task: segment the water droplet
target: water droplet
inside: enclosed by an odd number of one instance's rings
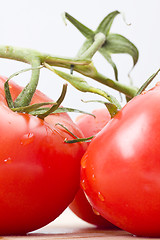
[[[99,192],[98,193],[98,198],[102,201],[106,200],[105,199],[103,195]]]
[[[94,214],[98,216],[101,214],[96,210],[97,209],[92,208]]]
[[[86,154],[85,154],[81,161],[81,166],[82,168],[86,168],[87,159],[88,155]]]
[[[8,158],[4,160],[4,163],[11,163],[11,161],[12,161],[10,157],[8,157]]]
[[[142,91],[141,95],[143,95],[147,93],[147,91],[145,90],[143,91]]]
[[[92,174],[92,180],[95,181],[95,179],[96,179],[94,174]]]
[[[81,180],[80,184],[83,190],[86,190],[86,184],[84,179],[82,180]]]
[[[21,142],[22,145],[26,145],[32,143],[34,139],[34,137],[33,133],[30,133],[26,134],[22,137]]]
[[[156,86],[160,86],[160,81],[159,81],[154,85]]]

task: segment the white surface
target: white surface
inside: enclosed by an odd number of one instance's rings
[[[63,23],[61,15],[65,10],[90,28],[94,30],[102,19],[111,11],[118,10],[124,13],[127,21],[132,26],[127,26],[123,21],[121,16],[117,16],[110,31],[119,33],[130,39],[138,48],[140,52],[139,62],[131,74],[134,83],[139,86],[153,73],[160,67],[160,56],[159,45],[160,39],[159,28],[160,16],[159,12],[160,4],[160,0],[145,1],[147,0],[114,0],[110,1],[104,0],[95,1],[91,0],[83,0],[79,1],[71,0],[61,0],[57,1],[53,0],[17,0],[11,1],[9,0],[1,1],[0,27],[1,33],[0,44],[14,45],[29,48],[33,48],[43,52],[50,53],[57,56],[61,56],[74,57],[85,39],[69,22],[67,26]],[[61,91],[63,80],[47,70],[42,70],[39,85],[40,89],[55,100],[57,99]],[[101,107],[101,104],[85,104],[80,101],[82,99],[94,99],[93,95],[81,93],[69,86],[68,93],[63,105],[70,107],[77,107],[84,110],[90,110],[96,107]],[[130,56],[126,55],[115,55],[113,58],[117,65],[119,70],[119,78],[121,82],[129,83],[127,75],[132,66],[132,60]],[[0,74],[8,76],[20,69],[26,68],[26,65],[8,60],[0,59]],[[94,58],[95,65],[102,73],[111,78],[114,78],[113,71],[110,65],[98,53]],[[119,98],[119,94],[101,85],[94,81],[84,78],[91,84],[110,92]],[[21,85],[25,85],[29,79],[30,73],[26,73],[14,79],[19,81]],[[159,79],[157,77],[155,81]]]
[[[48,233],[48,226],[51,230],[50,231],[55,234],[56,233],[62,233],[62,228],[64,233],[65,229],[66,227],[66,232],[70,231],[69,230],[69,229],[78,228],[80,231],[80,229],[89,228],[94,228],[95,226],[91,224],[87,223],[79,218],[74,214],[73,214],[69,208],[67,208],[59,217],[52,222],[46,226],[42,228],[35,231],[33,232],[38,233]]]

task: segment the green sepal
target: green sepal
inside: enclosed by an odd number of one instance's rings
[[[102,46],[101,51],[108,52],[110,54],[115,54],[124,53],[128,54],[132,57],[134,66],[136,64],[138,60],[139,54],[138,50],[133,43],[123,36],[119,34],[109,34],[106,40],[106,43]]]
[[[4,87],[5,97],[9,108],[14,108],[14,104],[13,101],[9,87],[8,81],[10,80],[8,80],[4,83]]]
[[[64,99],[66,94],[67,88],[67,84],[63,84],[63,88],[60,96],[56,102],[56,105],[54,105],[50,108],[48,109],[43,113],[38,114],[37,116],[42,119],[43,119],[55,111],[60,105]]]
[[[94,31],[93,31],[81,23],[69,14],[66,12],[65,11],[65,16],[78,30],[87,38],[94,38]]]
[[[15,106],[15,105],[12,98],[9,87],[9,82],[12,78],[17,76],[22,73],[32,70],[32,71],[43,68],[43,66],[37,66],[35,67],[27,68],[16,72],[9,76],[5,83],[4,84],[4,88],[6,100],[9,107],[10,108],[14,108]]]
[[[102,90],[91,86],[82,78],[68,74],[64,72],[57,70],[50,66],[49,67],[50,71],[51,70],[59,76],[67,81],[73,86],[80,91],[85,92],[89,92],[97,94],[104,97],[105,98],[110,102],[117,106],[118,109],[122,108],[121,107],[117,99],[111,95]]]
[[[84,142],[90,142],[93,138],[95,136],[90,136],[92,137],[84,138],[78,138],[71,140],[69,140],[65,139],[64,142],[67,143],[71,143],[69,144],[73,143]]]
[[[115,105],[111,103],[106,103],[108,102],[104,103],[108,110],[111,116],[112,119],[118,112],[119,111]]]
[[[108,62],[112,67],[114,71],[115,78],[118,82],[118,70],[115,63],[113,61],[111,55],[108,51],[105,51],[105,48],[101,47],[103,48],[99,49],[99,51]]]
[[[63,141],[66,143],[72,143],[83,142],[87,142],[91,140],[94,136],[93,136],[86,138],[79,138],[74,134],[66,127],[62,124],[61,123],[57,123],[54,125],[58,125],[65,129],[66,131],[72,135],[75,139],[70,140],[66,139]]]
[[[96,33],[101,32],[105,34],[106,37],[108,35],[114,19],[119,13],[120,15],[120,12],[118,11],[114,11],[110,13],[101,21],[101,22],[95,32]]]
[[[77,109],[70,108],[66,107],[59,107],[51,113],[50,114],[65,113],[65,112],[69,113],[67,112],[76,113],[81,113],[93,116],[94,118],[95,116],[95,115],[91,113]],[[40,114],[44,114],[47,110],[51,109],[48,107],[48,108],[47,107],[43,108],[39,108],[32,112],[29,113],[35,116],[38,116]]]
[[[145,82],[139,89],[136,94],[136,96],[141,94],[146,88],[153,80],[157,75],[159,73],[160,69],[158,69],[158,71],[150,76],[147,80],[146,82],[145,80]]]
[[[111,54],[128,54],[132,57],[133,61],[133,67],[137,63],[139,55],[139,53],[135,45],[126,38],[123,36],[119,34],[109,34],[104,45],[99,49],[99,51],[108,62],[109,63],[110,63],[114,71],[115,79],[118,80],[118,71],[116,65],[113,61],[111,57]]]
[[[54,114],[57,113],[62,113],[66,112],[79,113],[90,115],[94,117],[96,116],[93,114],[82,110],[76,109],[65,107],[61,107],[57,108],[54,112]]]
[[[112,103],[99,100],[89,100],[87,101],[83,101],[84,103],[95,102],[101,103],[105,105],[107,108],[111,116],[112,119],[119,111],[120,109],[119,107],[118,109],[116,105]]]
[[[73,137],[77,139],[78,137],[73,133],[66,127],[62,124],[60,123],[56,123],[55,126],[58,125],[65,129],[66,131],[70,133]]]
[[[57,110],[60,105],[64,99],[65,95],[66,95],[67,85],[68,84],[64,84],[63,87],[62,92],[57,102],[48,102],[38,103],[22,107],[12,108],[11,109],[12,111],[22,113],[27,113],[31,115],[36,116],[39,118],[43,119],[54,112],[56,113],[61,112],[65,112],[65,109],[61,110],[63,111]],[[41,106],[46,106],[44,105],[53,105],[50,107],[43,107]],[[67,108],[66,111],[67,113]],[[77,111],[78,113],[78,110]]]
[[[22,107],[12,108],[11,109],[12,111],[22,113],[30,113],[35,111],[39,109],[40,109],[40,107],[47,105],[57,106],[57,103],[49,102],[45,102],[41,103],[38,103]],[[48,107],[47,109],[49,109]]]
[[[109,13],[101,22],[97,28],[96,31],[93,31],[78,21],[70,15],[68,13],[66,16],[67,19],[82,33],[87,39],[82,46],[79,51],[77,55],[80,59],[81,55],[84,55],[87,50],[91,47],[94,42],[94,38],[96,34],[101,32],[105,35],[106,39],[105,43],[98,50],[104,57],[112,67],[114,71],[115,79],[118,80],[118,71],[116,65],[113,61],[111,57],[111,54],[116,54],[123,53],[128,54],[132,57],[133,61],[133,68],[137,62],[139,57],[139,53],[138,50],[134,44],[126,38],[119,34],[111,34],[110,31],[113,22],[115,18],[121,12],[117,11],[112,11],[114,12]]]

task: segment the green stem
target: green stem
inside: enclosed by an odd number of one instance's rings
[[[29,105],[34,94],[36,90],[38,84],[40,72],[40,70],[39,68],[35,68],[41,65],[41,62],[39,58],[35,58],[30,61],[31,67],[36,69],[32,70],[32,73],[30,81],[28,84],[19,95],[15,101],[14,103],[14,107],[22,107],[27,106]]]
[[[17,47],[9,46],[0,45],[0,57],[2,58],[11,59],[19,61],[26,63],[30,63],[30,62],[32,58],[32,57],[37,56],[38,58],[39,52],[35,51],[36,50],[21,48]]]
[[[93,44],[80,56],[80,59],[92,59],[93,55],[100,49],[105,42],[106,38],[104,34],[100,32],[96,34],[94,40]]]
[[[36,89],[38,83],[40,71],[40,69],[35,67],[37,67],[40,66],[41,62],[39,56],[38,58],[39,53],[36,51],[28,49],[14,47],[12,46],[0,46],[0,57],[3,58],[11,59],[19,61],[26,63],[31,64],[32,68],[36,68],[34,69],[32,69],[32,73],[30,82],[29,83],[19,95],[15,101],[14,104],[15,107],[20,107],[29,105],[31,101],[33,95]]]
[[[117,81],[111,80],[113,79],[108,78],[97,71],[93,64],[91,62],[90,64],[84,65],[74,65],[74,71],[78,72],[85,76],[89,77],[101,83],[118,91],[125,94],[127,96],[132,97],[130,98],[134,97],[137,92],[138,89],[135,87],[126,85],[121,83]],[[45,62],[52,66],[62,67],[57,60],[57,62],[54,61],[54,58],[52,62],[52,56],[50,56],[49,60],[44,58],[44,62]],[[65,64],[67,65],[63,65],[64,68],[66,68],[70,69],[71,65]]]
[[[114,80],[110,79],[98,72],[95,73],[97,74],[94,74],[93,73],[92,78],[101,83],[105,85],[122,93],[129,97],[131,97],[131,98],[135,96],[137,92],[137,88],[132,86],[125,85],[117,81],[112,81]]]
[[[66,68],[70,69],[72,64],[73,66],[74,64],[74,71],[76,71],[80,73],[85,76],[92,78],[97,81],[118,91],[123,93],[127,96],[131,97],[135,96],[137,90],[136,88],[132,86],[128,86],[121,83],[108,78],[97,71],[92,62],[87,60],[79,59],[72,59],[56,57],[51,55],[41,53],[37,51],[30,49],[19,48],[10,46],[0,46],[0,58],[4,58],[11,59],[19,61],[26,63],[28,63],[35,67],[36,66],[44,63],[45,62],[52,66],[54,66]],[[34,78],[37,86],[37,80],[38,82],[39,73],[39,69],[33,69],[32,72],[31,83],[28,85],[32,87],[34,84],[33,82]],[[24,105],[25,104],[26,104],[24,100],[20,94],[19,100],[20,99],[19,103],[16,103],[16,105],[20,105],[20,101],[22,101]],[[29,91],[28,87],[27,86],[27,91]],[[35,87],[32,88],[35,89]]]

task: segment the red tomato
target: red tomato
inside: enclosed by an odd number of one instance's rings
[[[86,148],[84,144],[80,143],[70,144],[64,143],[65,138],[72,139],[72,135],[63,128],[54,124],[61,123],[77,136],[83,137],[83,135],[67,114],[59,114],[51,115],[43,120],[28,114],[16,113],[9,109],[4,98],[3,83],[4,85],[4,78],[0,77],[0,131],[1,135],[0,140],[0,221],[0,235],[13,234],[23,234],[41,227],[52,221],[63,212],[63,211],[72,201],[79,187],[80,160]],[[52,101],[37,90],[31,103],[42,101]],[[10,88],[12,95],[14,99],[21,90],[19,86],[12,82]]]
[[[115,227],[115,226],[99,215],[99,213],[92,208],[85,195],[82,189],[80,188],[73,201],[69,206],[72,211],[80,218],[85,221],[92,224],[110,229]],[[110,121],[111,117],[106,107],[102,109],[97,109],[93,111],[94,116],[95,114],[95,119],[93,116],[87,115],[80,115],[76,120],[78,126],[82,131],[85,137],[91,137],[89,136],[95,135]]]
[[[151,237],[160,237],[160,154],[160,86],[157,86],[152,89],[132,99],[103,129],[93,140],[89,146],[82,160],[81,177],[81,183],[93,207],[105,218],[117,226],[135,235]]]

